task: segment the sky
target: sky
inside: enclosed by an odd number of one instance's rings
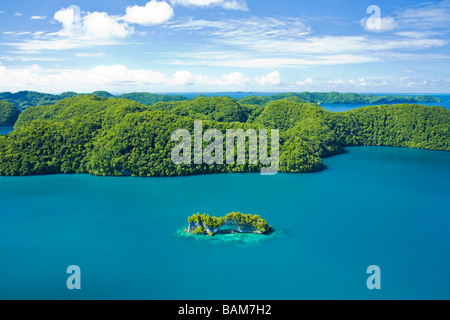
[[[328,91],[371,93],[450,93],[450,50],[449,46],[450,20],[450,0],[437,1],[333,0],[142,0],[53,1],[18,0],[0,2],[0,92],[30,90],[59,94],[66,91],[85,92],[104,90],[114,93],[144,92],[279,92]]]

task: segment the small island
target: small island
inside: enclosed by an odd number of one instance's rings
[[[189,226],[187,231],[192,234],[199,235],[206,235],[213,236],[217,234],[249,233],[262,234],[267,234],[272,231],[272,227],[268,224],[266,220],[257,215],[245,214],[234,212],[219,218],[210,216],[205,214],[201,215],[199,213],[188,218]]]

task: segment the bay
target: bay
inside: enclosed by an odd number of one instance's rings
[[[13,131],[13,127],[0,127],[0,135],[5,135],[9,134],[9,132]]]
[[[387,147],[347,147],[346,153],[325,159],[326,170],[312,174],[278,174],[270,177],[257,174],[229,174],[171,178],[132,178],[98,177],[87,175],[56,175],[25,177],[0,177],[0,299],[450,299],[450,267],[450,200],[450,153]],[[219,216],[234,211],[262,215],[277,231],[269,236],[248,235],[207,237],[192,236],[183,232],[189,216],[198,212]],[[377,264],[381,270],[381,290],[368,291],[366,268]],[[81,290],[68,290],[66,268],[77,264],[81,269]]]

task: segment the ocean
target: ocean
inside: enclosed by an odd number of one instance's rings
[[[0,299],[301,299],[450,299],[450,267],[450,200],[450,153],[387,147],[351,147],[343,154],[324,159],[326,170],[311,174],[278,174],[274,176],[262,176],[258,174],[229,174],[168,178],[98,177],[87,175],[55,175],[24,177],[0,177]],[[188,217],[197,212],[220,216],[234,211],[261,215],[276,231],[270,235],[231,235],[211,237],[195,236],[184,233]],[[67,266],[78,265],[81,271],[81,290],[68,290],[67,285]],[[368,290],[366,268],[376,264],[381,270],[381,290]]]

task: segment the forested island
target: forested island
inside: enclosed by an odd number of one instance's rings
[[[267,222],[266,220],[257,215],[244,214],[236,212],[232,212],[223,217],[217,218],[205,214],[201,215],[199,213],[188,218],[189,225],[187,231],[192,234],[199,235],[206,235],[213,236],[217,234],[244,233],[266,234],[270,232],[272,228]]]
[[[0,100],[0,127],[14,126],[21,112],[18,108],[10,103],[3,101]]]
[[[305,92],[301,93],[283,93],[270,96],[251,96],[241,98],[237,101],[241,104],[263,105],[275,100],[290,98],[297,98],[303,102],[335,104],[374,104],[397,103],[409,103],[442,102],[439,98],[428,95],[410,96],[392,95],[382,96],[362,94],[330,92],[328,93],[316,92]],[[59,95],[43,93],[31,91],[21,91],[16,93],[6,92],[0,93],[0,100],[11,103],[22,111],[29,107],[54,104],[66,98],[77,97],[85,95],[94,95],[103,98],[122,98],[130,100],[146,105],[150,105],[159,102],[194,100],[202,96],[191,98],[181,95],[155,94],[144,92],[140,92],[115,95],[105,91],[96,91],[89,94],[72,92],[65,92]]]
[[[0,93],[0,100],[2,100],[10,103],[22,110],[32,106],[37,106],[54,104],[66,98],[77,97],[85,95],[94,95],[103,98],[124,98],[144,104],[149,105],[162,101],[175,101],[188,100],[188,98],[180,95],[169,95],[145,93],[134,93],[124,94],[117,96],[105,91],[97,91],[87,94],[72,92],[65,92],[59,95],[43,93],[31,91],[21,91],[16,93],[6,92]]]
[[[171,133],[178,129],[185,129],[192,133],[195,121],[202,120],[203,131],[214,128],[225,134],[228,129],[278,129],[280,133],[280,172],[293,173],[315,172],[324,169],[322,158],[342,152],[345,146],[384,146],[405,147],[432,150],[450,151],[450,111],[442,107],[431,107],[414,104],[406,104],[369,106],[342,113],[327,112],[317,103],[305,102],[301,94],[283,94],[266,97],[249,97],[238,99],[227,97],[198,97],[186,100],[179,96],[172,100],[145,104],[124,98],[118,98],[102,92],[94,95],[75,95],[47,105],[28,107],[20,114],[10,102],[1,102],[1,116],[7,122],[18,116],[13,132],[0,136],[0,175],[13,176],[64,173],[85,173],[104,176],[128,176],[151,177],[237,172],[257,172],[261,170],[261,164],[221,164],[175,165],[170,156],[176,143],[171,140]],[[156,99],[170,100],[170,96],[164,97],[157,96]]]

